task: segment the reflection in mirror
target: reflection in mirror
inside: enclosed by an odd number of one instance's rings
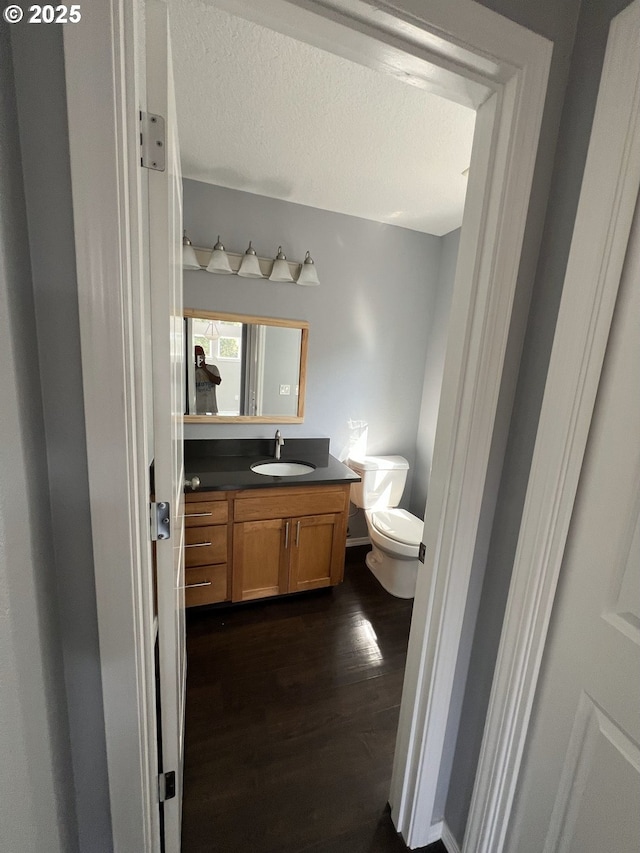
[[[240,421],[298,422],[303,420],[308,324],[302,321],[267,318],[185,309],[187,382],[186,421],[206,422],[213,418]]]

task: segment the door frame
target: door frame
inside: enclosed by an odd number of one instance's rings
[[[503,370],[518,275],[531,284],[534,264],[521,269],[520,261],[552,49],[551,42],[469,0],[431,0],[394,0],[372,4],[358,0],[260,0],[220,0],[219,5],[246,17],[262,16],[262,22],[385,72],[409,77],[418,85],[476,108],[478,115],[457,268],[430,489],[431,510],[424,529],[429,555],[416,592],[390,800],[395,824],[411,847],[427,844],[443,832],[434,808],[440,766],[452,700],[455,663],[466,652],[461,647],[463,620],[482,510],[495,503],[497,487],[488,476],[492,444],[503,444],[506,426],[497,419],[499,393],[514,382]],[[90,491],[107,750],[113,831],[118,849],[156,850],[155,711],[153,704],[153,617],[147,518],[150,415],[147,378],[139,367],[145,348],[145,237],[141,229],[144,182],[139,168],[137,110],[145,105],[141,79],[140,1],[96,0],[81,25],[65,28],[64,39]]]
[[[139,165],[139,111],[147,105],[142,73],[146,61],[139,48],[144,19],[140,16],[140,1],[103,0],[93,3],[79,24],[63,27],[67,103],[89,487],[110,807],[114,849],[126,851],[161,851],[158,793],[154,594],[149,511],[150,489],[149,467],[153,453],[151,377],[147,364],[151,341],[146,333],[149,314],[148,236],[145,232],[146,175]]]
[[[555,594],[577,490],[640,183],[640,67],[637,61],[637,46],[640,41],[640,0],[634,0],[611,24],[587,158],[540,417],[506,611],[463,851],[478,853],[499,853],[506,849],[515,796]]]

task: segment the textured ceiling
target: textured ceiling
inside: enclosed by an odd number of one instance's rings
[[[462,173],[469,165],[475,115],[471,109],[455,104],[398,80],[229,14],[198,0],[170,0],[174,66],[183,174],[189,178],[438,235],[446,234],[461,224],[467,180]]]

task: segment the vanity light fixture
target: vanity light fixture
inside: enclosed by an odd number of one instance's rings
[[[264,278],[260,265],[255,249],[253,249],[251,240],[246,251],[242,258],[237,274],[242,277],[253,278]]]
[[[299,274],[297,280],[297,284],[307,286],[312,286],[320,284],[314,262],[309,253],[307,250],[304,261],[301,265]]]
[[[274,261],[272,270],[269,276],[269,281],[286,282],[294,282],[286,257],[282,251],[282,246],[278,246],[278,253]]]
[[[184,270],[200,270],[201,266],[197,259],[193,246],[185,230],[183,237],[183,259],[182,266]]]
[[[232,251],[227,252],[221,242],[219,237],[213,249],[192,245],[185,232],[183,240],[183,269],[200,270],[216,274],[237,275],[244,278],[267,279],[275,282],[292,283],[306,286],[319,284],[317,269],[308,250],[303,262],[287,260],[280,245],[276,258],[259,257],[251,242],[243,255]]]
[[[217,243],[214,245],[212,254],[206,271],[219,274],[233,274],[234,271],[231,267],[224,247],[220,240],[220,236],[218,235]]]

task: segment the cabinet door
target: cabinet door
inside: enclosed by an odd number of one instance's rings
[[[344,520],[341,513],[319,515],[292,519],[290,555],[289,591],[293,592],[307,590],[337,584],[342,580],[344,565]]]
[[[277,595],[287,592],[288,557],[291,528],[291,521],[287,519],[271,519],[236,523],[234,527],[232,601],[239,601]]]

